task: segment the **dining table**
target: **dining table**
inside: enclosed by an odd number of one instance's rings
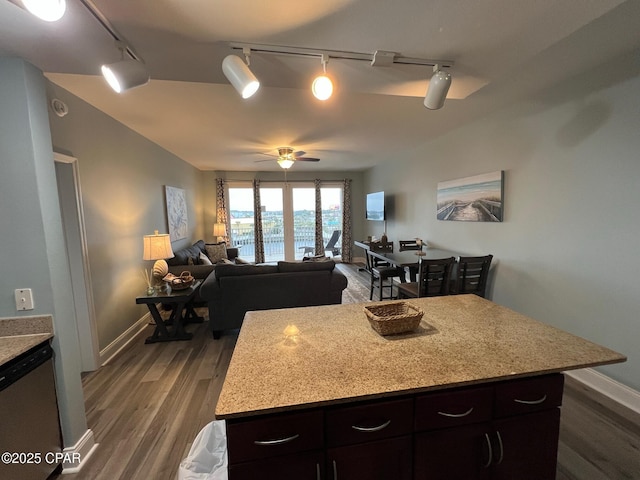
[[[430,260],[455,257],[457,262],[458,257],[467,255],[461,252],[445,249],[433,247],[426,247],[421,250],[387,251],[369,248],[368,242],[355,241],[355,245],[365,249],[370,254],[394,266],[409,270],[411,282],[415,282],[420,259],[424,258]],[[404,280],[401,276],[401,281],[406,281],[406,277]]]

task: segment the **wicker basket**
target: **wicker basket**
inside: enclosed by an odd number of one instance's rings
[[[373,329],[381,335],[390,335],[408,332],[416,329],[420,323],[423,314],[422,310],[410,304],[403,302],[396,302],[392,303],[382,303],[364,306],[364,310]]]
[[[190,287],[194,282],[194,277],[187,271],[183,271],[180,276],[172,279],[169,283],[172,290],[184,290]]]

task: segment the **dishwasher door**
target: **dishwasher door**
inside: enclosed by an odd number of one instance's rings
[[[14,456],[8,464],[5,456],[0,463],[0,479],[45,480],[58,466],[61,460],[54,455],[61,452],[61,436],[52,358],[49,358],[37,367],[25,367],[23,376],[19,376],[10,384],[0,391],[0,454],[10,453]],[[31,356],[23,359],[22,366],[30,360]]]

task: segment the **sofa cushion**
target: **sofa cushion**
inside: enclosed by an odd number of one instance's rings
[[[204,251],[204,241],[200,240],[192,245],[193,246],[183,248],[179,250],[174,250],[174,257],[167,259],[167,263],[171,266],[178,265],[189,265],[189,259],[192,258],[192,264],[197,264],[200,262],[193,259],[199,259],[200,253]]]
[[[278,271],[282,273],[293,272],[325,271],[332,271],[335,267],[335,262],[328,258],[326,261],[300,262],[294,262],[278,261]]]
[[[256,275],[263,274],[278,273],[278,267],[275,265],[261,265],[239,264],[240,265],[222,263],[216,266],[215,275],[217,279],[227,276],[233,276]]]
[[[215,244],[205,244],[205,248],[206,254],[214,265],[227,257],[226,243],[222,242]]]
[[[200,264],[205,265],[212,265],[212,262],[208,256],[203,252],[201,252],[199,257],[200,263]]]

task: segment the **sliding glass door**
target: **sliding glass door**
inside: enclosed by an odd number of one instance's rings
[[[279,260],[288,260],[301,259],[305,256],[324,253],[315,251],[315,220],[316,216],[315,189],[312,183],[263,183],[260,188],[261,209],[265,262],[275,262]],[[251,186],[229,185],[230,240],[233,246],[240,248],[240,256],[247,261],[255,261],[255,223],[253,192]],[[325,252],[329,256],[339,252],[341,244],[342,206],[342,185],[321,187],[321,204],[323,249],[336,230],[339,232],[335,248]]]

